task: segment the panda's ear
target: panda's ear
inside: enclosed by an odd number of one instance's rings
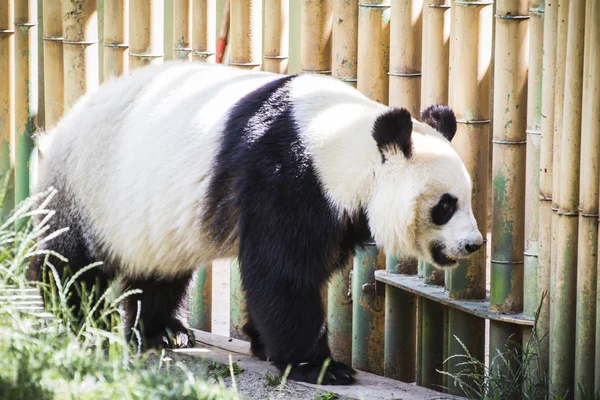
[[[411,157],[413,148],[412,139],[412,133],[413,127],[411,114],[405,108],[391,108],[384,113],[378,116],[374,123],[373,130],[373,135],[384,162],[386,159],[386,152],[394,153],[401,151],[407,159]]]
[[[421,112],[420,121],[429,125],[439,132],[450,142],[453,138],[457,129],[457,121],[454,112],[449,107],[442,105],[432,105]]]

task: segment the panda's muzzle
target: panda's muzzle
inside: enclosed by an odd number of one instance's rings
[[[430,252],[431,252],[434,263],[442,267],[448,267],[456,265],[457,259],[446,256],[445,250],[445,246],[438,242],[433,242],[430,247]]]

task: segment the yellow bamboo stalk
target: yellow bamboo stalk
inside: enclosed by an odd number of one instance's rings
[[[599,110],[600,102],[594,103],[594,80],[591,73],[590,66],[596,62],[592,58],[592,43],[597,42],[600,37],[599,31],[593,32],[593,24],[600,25],[600,16],[596,16],[594,21],[594,1],[587,1],[585,16],[585,43],[583,77],[583,97],[581,127],[581,144],[579,218],[577,279],[575,365],[575,387],[581,386],[585,393],[593,393],[594,389],[596,314],[597,265],[599,201],[599,194],[600,130],[594,116],[600,116]],[[581,393],[578,389],[575,398],[581,398]],[[600,79],[595,82],[596,87],[600,87]]]
[[[508,313],[522,311],[523,305],[524,221],[525,178],[527,113],[527,93],[529,50],[529,18],[528,1],[522,0],[518,2],[498,1],[496,12],[496,31],[494,83],[494,107],[493,170],[492,234],[491,253],[491,285],[490,306],[493,310]]]
[[[216,0],[194,0],[192,10],[192,60],[197,61],[215,62],[216,46]]]
[[[62,0],[44,0],[43,5],[43,40],[44,62],[44,89],[45,125],[46,129],[51,128],[62,117],[64,109],[64,71],[62,21]]]
[[[262,2],[259,0],[230,0],[230,65],[243,69],[258,70],[261,68],[262,39]]]
[[[119,77],[128,71],[129,67],[129,48],[128,44],[129,32],[129,2],[121,0],[104,0],[104,70],[103,68],[104,82],[113,77]]]
[[[95,0],[63,0],[62,14],[63,18],[63,32],[64,40],[63,44],[64,60],[64,84],[65,110],[70,108],[83,94],[97,89],[99,85],[98,44],[98,19]]]
[[[302,0],[300,17],[301,29],[301,57],[300,55],[301,72],[306,73],[331,74],[331,64],[332,14],[332,0]]]
[[[0,180],[4,180],[6,173],[10,173],[14,158],[13,140],[15,132],[15,100],[14,96],[15,84],[15,62],[14,13],[14,0],[8,0],[6,1],[0,1],[0,175]],[[4,203],[2,205],[2,217],[7,217],[14,205],[13,181],[11,180]]]
[[[129,28],[130,33],[129,40],[129,54],[130,70],[152,64],[162,64],[164,60],[164,44],[163,40],[164,30],[164,0],[129,0],[130,13]]]
[[[544,7],[544,35],[543,39],[544,49],[542,63],[542,113],[543,117],[541,121],[540,170],[539,252],[538,263],[538,293],[541,300],[537,329],[539,345],[538,352],[540,359],[539,363],[543,370],[548,374],[549,362],[549,339],[551,270],[552,234],[553,154],[554,150],[554,106],[556,75],[556,63],[558,16],[558,3],[553,0],[546,0]]]
[[[332,54],[332,75],[356,88],[357,82],[357,62],[358,40],[358,8],[359,0],[334,0],[333,5]]]
[[[289,0],[265,0],[265,25],[264,51],[263,62],[265,71],[286,74],[288,69],[289,47]]]
[[[192,0],[175,0],[173,3],[173,59],[176,60],[191,61],[191,56],[192,50],[191,46],[192,34]]]
[[[450,4],[450,0],[434,0],[429,2],[423,12],[424,16],[423,53],[423,73],[421,85],[422,90],[421,97],[421,108],[424,109],[430,105],[437,104],[447,104],[448,100],[448,83],[450,24],[451,13]]]
[[[414,117],[418,117],[420,113],[422,42],[422,22],[423,0],[391,0],[390,40],[389,94],[389,106],[406,108]]]
[[[15,203],[17,204],[29,196],[29,161],[33,144],[32,137],[37,123],[38,103],[38,79],[37,4],[37,0],[23,0],[15,2],[14,13],[15,37],[15,138],[14,142],[15,158]]]
[[[557,393],[576,392],[574,382],[576,287],[577,264],[579,187],[581,132],[582,84],[584,45],[585,0],[570,0],[568,6],[568,24],[566,49],[563,111],[561,127],[559,184],[560,188],[558,200],[557,257],[556,263],[554,296],[551,300],[550,361],[550,385]]]
[[[391,3],[387,0],[372,0],[359,3],[358,55],[357,82],[357,89],[370,98],[383,104],[389,104],[389,78],[388,73],[390,54],[389,44],[390,40],[390,29]]]
[[[561,144],[564,91],[565,70],[568,18],[568,1],[564,0],[558,0],[558,17],[555,80],[554,128],[553,143],[553,165],[552,186],[553,190],[552,195],[552,233],[551,262],[551,275],[550,296],[551,302],[554,295],[554,280],[556,276],[557,248],[556,239],[557,241],[558,217],[558,200],[560,193],[560,182],[559,175],[561,154],[560,149]]]

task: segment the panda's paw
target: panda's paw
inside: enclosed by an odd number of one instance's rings
[[[356,371],[352,368],[341,362],[331,361],[328,366],[319,383],[319,379],[322,369],[322,364],[316,364],[312,363],[302,364],[291,368],[287,379],[296,381],[300,381],[314,384],[329,385],[347,385],[352,384],[356,381],[355,377]]]
[[[184,328],[183,329],[173,330],[165,330],[149,336],[146,340],[146,347],[158,349],[167,348],[190,348],[194,346],[195,339],[193,333]]]

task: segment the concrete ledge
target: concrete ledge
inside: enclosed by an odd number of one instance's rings
[[[345,386],[335,386],[331,385],[321,386],[299,382],[289,382],[295,385],[313,389],[316,393],[319,389],[323,391],[332,392],[343,398],[350,399],[381,400],[414,399],[460,399],[457,397],[434,391],[418,386],[394,380],[369,373],[357,371],[357,384]],[[251,356],[248,342],[200,331],[194,330],[196,337],[196,344],[194,348],[173,350],[173,352],[194,356],[228,365],[230,353],[233,362],[237,362],[246,372],[263,375],[268,371],[274,374],[278,373],[277,369],[267,362],[262,361]]]

